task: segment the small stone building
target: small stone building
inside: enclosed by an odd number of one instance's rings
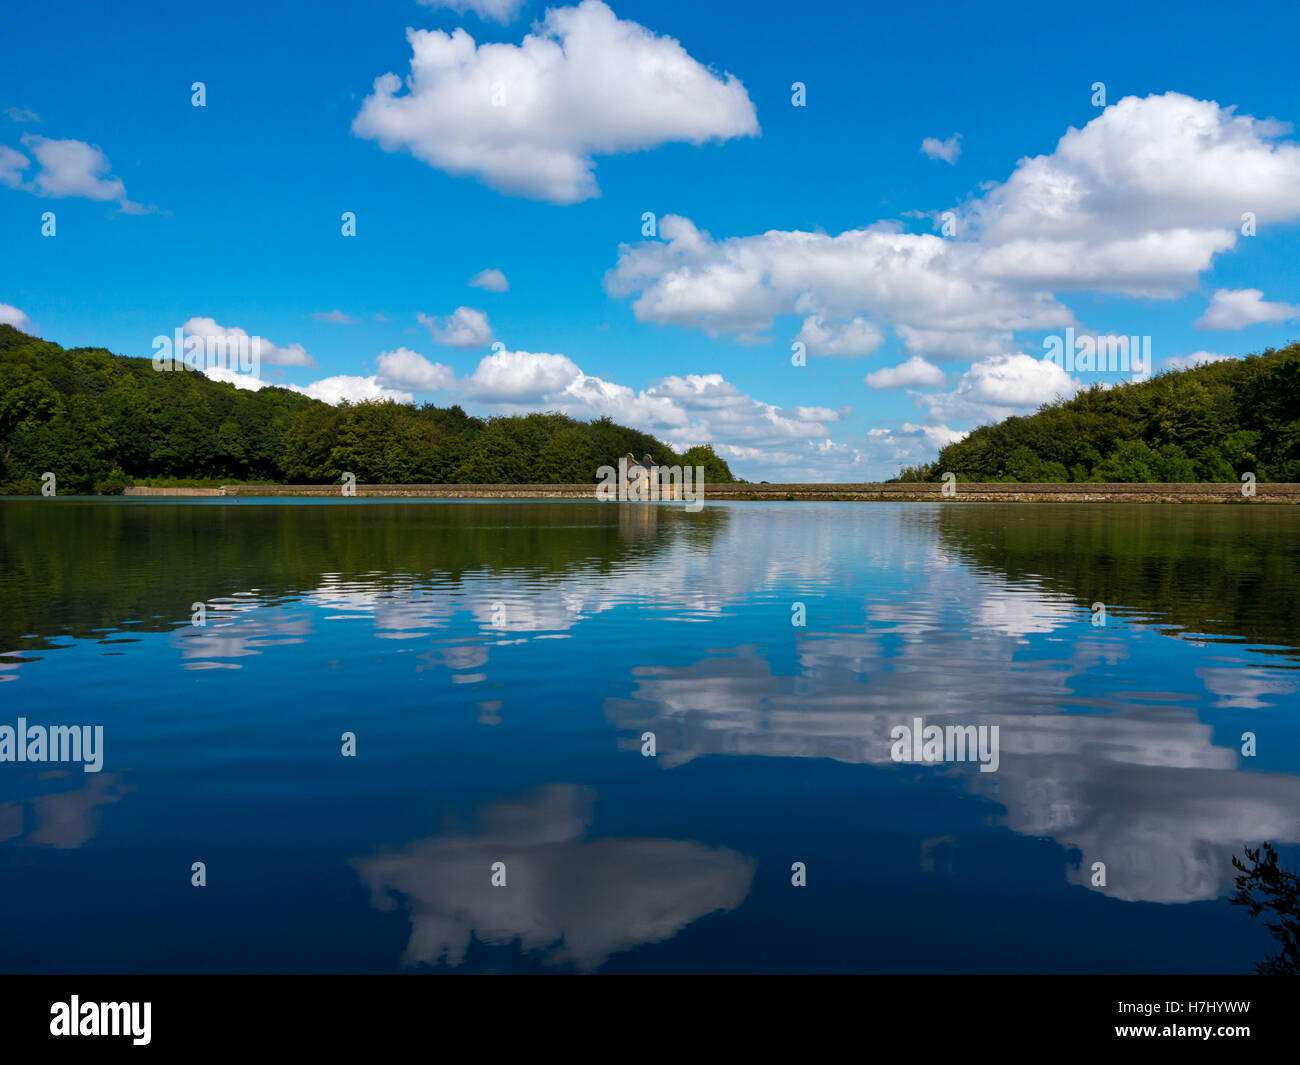
[[[670,467],[657,466],[654,459],[647,453],[638,460],[629,452],[622,461],[625,471],[621,494],[621,498],[630,498],[629,487],[634,478],[646,477],[656,487],[650,488],[650,499],[674,500],[681,497],[681,470],[677,469],[675,473],[669,473]],[[636,472],[644,468],[644,475]]]

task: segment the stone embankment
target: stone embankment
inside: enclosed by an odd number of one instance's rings
[[[1300,503],[1300,484],[1255,484],[1253,497],[1244,496],[1241,485],[1224,483],[1146,484],[1114,483],[1017,484],[1007,483],[957,483],[953,495],[945,497],[940,483],[716,484],[705,484],[703,498],[707,501],[922,501],[977,502],[1140,502]],[[495,485],[355,485],[355,498],[500,499],[595,499],[595,484]],[[341,497],[341,485],[230,485],[217,488],[172,488],[128,487],[123,494],[135,497]]]

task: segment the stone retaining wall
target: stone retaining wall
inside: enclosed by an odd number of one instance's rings
[[[959,483],[949,502],[1152,502],[1300,503],[1300,484],[1256,484],[1254,498],[1243,497],[1240,485],[1227,483],[1153,484],[1049,484]],[[856,483],[852,484],[706,484],[704,500],[889,501],[945,501],[940,483]],[[355,498],[399,498],[595,499],[595,484],[535,485],[357,485]],[[340,485],[232,485],[219,488],[126,488],[126,496],[342,497]]]
[[[152,496],[163,497],[170,496],[183,497],[222,496],[227,494],[225,487],[215,488],[208,488],[190,487],[186,488],[166,487],[134,486],[125,488],[123,494],[127,496]]]

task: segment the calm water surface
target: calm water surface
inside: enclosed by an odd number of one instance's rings
[[[1300,826],[1300,511],[1261,506],[710,503],[693,515],[676,506],[552,502],[186,501],[0,500],[0,724],[103,725],[104,769],[0,761],[0,969],[7,971],[283,972],[514,971],[1246,972],[1273,947],[1267,931],[1230,904],[1233,854],[1266,838],[1294,856]],[[928,724],[999,725],[1000,765],[894,763],[890,730],[919,716]],[[806,863],[807,887],[792,887],[792,863]],[[1256,734],[1257,755],[1242,756],[1242,732]],[[507,886],[491,886],[494,862],[505,862]],[[206,863],[207,887],[190,886],[197,861]],[[356,757],[342,756],[343,733],[356,734]]]

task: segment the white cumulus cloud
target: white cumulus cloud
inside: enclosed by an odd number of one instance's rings
[[[413,54],[407,79],[390,72],[378,78],[351,127],[356,135],[377,141],[386,151],[404,150],[448,174],[473,176],[501,192],[568,205],[600,194],[594,175],[595,156],[644,150],[671,142],[703,143],[759,133],[755,110],[742,84],[730,74],[719,76],[691,57],[675,39],[658,35],[636,23],[619,19],[601,0],[586,0],[575,7],[552,8],[519,45],[477,42],[465,31],[407,30]]]
[[[485,21],[489,19],[505,25],[514,20],[527,0],[418,0],[422,6],[436,9],[443,8],[450,9],[462,14],[472,11]]]
[[[917,355],[896,366],[886,368],[867,374],[863,381],[870,387],[880,389],[889,389],[915,387],[930,387],[943,384],[947,378],[942,370]]]
[[[856,356],[867,355],[876,350],[884,341],[883,333],[877,325],[860,316],[846,322],[825,322],[820,315],[813,315],[804,320],[795,340],[805,343],[809,355]]]
[[[449,387],[468,400],[488,404],[500,412],[555,410],[583,420],[607,416],[619,422],[657,435],[679,449],[712,442],[723,456],[770,464],[787,462],[806,451],[810,440],[827,436],[827,426],[843,420],[851,411],[801,406],[785,408],[750,397],[718,373],[668,376],[640,389],[587,374],[572,359],[560,354],[504,350],[483,357],[474,372]]]
[[[920,151],[929,158],[944,161],[951,165],[955,163],[961,152],[961,134],[956,133],[944,140],[932,137],[928,137],[923,140]]]
[[[182,327],[185,334],[207,340],[238,340],[242,338],[259,341],[258,356],[261,363],[267,365],[314,367],[316,363],[300,344],[296,343],[281,348],[265,338],[252,336],[240,327],[223,327],[210,317],[191,317]]]
[[[250,391],[259,391],[269,385],[267,381],[248,373],[243,372],[224,366],[210,366],[203,369],[204,375],[213,380],[232,384],[237,388]]]
[[[917,395],[918,402],[929,408],[928,420],[932,422],[971,421],[997,421],[1013,415],[1028,413],[1060,396],[1068,399],[1079,389],[1079,382],[1069,376],[1061,366],[1047,359],[1038,359],[1020,352],[979,360],[968,369],[952,392]]]
[[[500,351],[484,357],[463,387],[467,396],[484,402],[526,405],[543,402],[562,394],[569,385],[583,376],[575,363],[564,355],[521,351]]]
[[[487,315],[482,311],[461,305],[449,317],[439,318],[418,314],[418,320],[428,331],[435,343],[462,348],[482,347],[492,342],[493,336]]]
[[[0,324],[7,324],[25,332],[30,332],[31,322],[27,315],[17,307],[0,302]]]
[[[1214,292],[1210,305],[1194,325],[1199,329],[1218,330],[1238,330],[1254,324],[1279,323],[1300,317],[1300,307],[1284,303],[1264,301],[1261,289],[1244,289],[1238,290],[1220,289]]]
[[[924,330],[997,332],[1064,327],[1074,323],[1074,314],[1049,293],[1026,290],[982,277],[978,267],[978,247],[928,234],[908,234],[886,224],[833,235],[817,232],[771,231],[755,236],[716,240],[684,217],[667,215],[659,223],[660,240],[620,246],[619,262],[605,277],[606,290],[616,297],[636,296],[632,307],[638,320],[697,327],[711,334],[755,335],[770,327],[776,315],[811,314],[825,330],[828,322],[847,323],[860,316]]]
[[[392,399],[403,403],[412,403],[413,397],[409,392],[383,387],[375,376],[366,377],[343,375],[338,375],[322,379],[303,387],[288,385],[289,389],[333,405],[343,402],[356,403],[368,400]]]
[[[23,172],[30,164],[30,160],[23,154],[9,147],[0,145],[0,183],[12,187],[18,187],[22,184]]]
[[[434,363],[423,356],[404,347],[392,351],[381,353],[376,360],[378,369],[376,380],[381,387],[414,392],[423,392],[444,389],[454,380],[454,371],[449,367],[439,363]]]
[[[20,141],[34,155],[39,167],[28,189],[38,195],[53,198],[82,197],[97,201],[116,201],[125,213],[144,213],[149,209],[127,199],[124,182],[110,174],[111,166],[107,157],[99,147],[74,139],[56,140],[33,134],[25,134]],[[4,162],[0,158],[0,171]]]
[[[860,317],[894,328],[912,355],[961,358],[998,355],[1017,331],[1063,328],[1077,323],[1061,294],[1087,290],[1133,297],[1174,298],[1194,290],[1217,256],[1236,248],[1244,206],[1261,222],[1283,223],[1300,219],[1300,147],[1280,122],[1237,114],[1234,108],[1176,93],[1123,98],[1080,129],[1068,129],[1050,153],[1022,159],[1010,176],[958,210],[955,236],[905,232],[901,224],[887,221],[840,233],[770,230],[756,235],[715,238],[684,217],[663,217],[658,238],[620,247],[617,264],[606,274],[606,289],[616,297],[631,298],[637,319],[750,339],[771,328],[777,316],[796,314],[844,324]],[[1290,317],[1290,307],[1259,304],[1237,313]]]
[[[1173,356],[1164,360],[1163,367],[1173,370],[1183,370],[1222,361],[1227,361],[1235,358],[1236,356],[1212,353],[1205,351],[1198,351],[1185,356]]]
[[[478,287],[488,291],[497,292],[507,292],[509,287],[507,279],[501,270],[494,268],[488,268],[473,276],[469,281],[469,286]]]

